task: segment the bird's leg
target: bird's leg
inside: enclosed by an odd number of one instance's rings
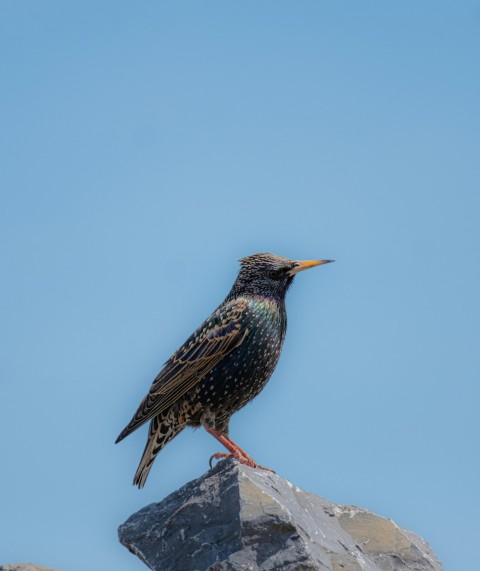
[[[210,459],[210,466],[213,459],[230,458],[234,458],[241,463],[253,468],[257,468],[273,472],[273,470],[264,467],[258,464],[242,449],[232,440],[227,436],[212,428],[205,427],[208,433],[215,437],[222,445],[230,451],[230,454],[222,453],[215,453]]]

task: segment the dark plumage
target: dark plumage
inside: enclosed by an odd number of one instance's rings
[[[240,271],[232,289],[224,301],[213,313],[170,358],[153,382],[152,386],[130,422],[117,438],[117,443],[145,423],[151,421],[148,439],[142,458],[134,478],[134,484],[143,487],[156,455],[172,439],[187,426],[203,426],[227,448],[231,454],[216,454],[215,458],[231,456],[250,466],[259,466],[228,437],[230,416],[245,405],[261,391],[269,379],[278,361],[285,336],[287,322],[285,306],[285,295],[297,272],[332,260],[293,261],[273,254],[264,253],[242,258]]]

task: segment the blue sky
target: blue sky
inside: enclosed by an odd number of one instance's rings
[[[165,360],[226,295],[237,273],[237,259],[260,250],[295,258],[336,258],[337,263],[300,274],[288,295],[289,330],[282,357],[269,385],[255,401],[232,418],[231,436],[257,460],[302,487],[340,503],[365,506],[426,537],[448,569],[469,569],[478,531],[480,464],[478,451],[479,347],[479,100],[480,2],[361,2],[80,2],[0,2],[0,152],[1,336],[0,495],[0,562],[30,561],[70,571],[98,568],[133,570],[145,567],[116,542],[116,527],[133,512],[202,474],[219,445],[203,431],[185,431],[162,451],[142,492],[130,485],[144,445],[145,428],[115,447],[113,443]]]

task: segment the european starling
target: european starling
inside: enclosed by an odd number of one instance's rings
[[[163,447],[187,426],[197,427],[202,426],[229,450],[230,454],[218,453],[211,458],[233,457],[242,463],[252,467],[261,467],[245,452],[229,438],[229,422],[231,415],[248,403],[262,390],[272,374],[280,355],[285,336],[287,323],[285,304],[285,295],[298,272],[334,260],[311,260],[295,261],[268,253],[260,253],[240,259],[241,268],[231,291],[223,302],[171,357],[154,380],[152,386],[130,422],[117,438],[117,443],[149,420],[150,426],[147,444],[133,481],[138,487],[143,487],[156,456]]]

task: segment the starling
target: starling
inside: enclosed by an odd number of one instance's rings
[[[279,358],[286,333],[287,319],[285,305],[285,295],[298,272],[334,260],[309,260],[295,261],[268,253],[260,253],[243,258],[238,276],[230,292],[224,301],[170,358],[154,380],[150,389],[130,422],[119,435],[116,442],[120,441],[149,420],[150,422],[148,438],[143,455],[133,481],[139,488],[143,487],[156,456],[162,448],[187,426],[197,427],[202,426],[231,453],[217,453],[212,458],[232,457],[251,467],[261,467],[229,437],[229,421],[231,416],[259,394],[271,376]]]

